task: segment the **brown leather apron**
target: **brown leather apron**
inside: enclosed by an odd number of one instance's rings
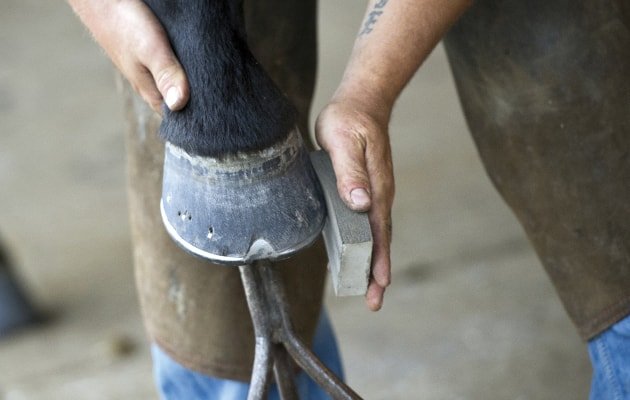
[[[479,0],[449,33],[445,43],[467,121],[491,180],[518,217],[539,256],[570,316],[584,339],[590,339],[630,312],[630,45],[629,2],[610,0]]]

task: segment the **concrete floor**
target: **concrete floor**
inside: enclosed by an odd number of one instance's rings
[[[367,399],[586,399],[590,372],[586,353],[521,230],[486,178],[466,129],[442,48],[437,49],[399,100],[391,128],[398,190],[394,213],[394,280],[381,313],[368,313],[361,298],[335,298],[329,293],[327,301],[342,346],[349,383]],[[40,305],[55,314],[53,323],[0,341],[0,399],[155,399],[148,352],[134,290],[124,185],[124,158],[122,104],[116,90],[111,66],[64,3],[29,0],[3,0],[0,6],[0,210],[0,231],[20,266],[19,273]],[[338,82],[362,14],[363,3],[325,1],[321,3],[321,69],[315,111],[320,109]]]

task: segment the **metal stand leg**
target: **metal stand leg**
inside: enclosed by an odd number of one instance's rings
[[[297,391],[293,377],[296,370],[295,365],[282,344],[275,344],[274,361],[274,375],[279,391],[281,400],[298,400]]]
[[[298,399],[293,379],[294,372],[292,359],[334,399],[360,400],[361,398],[326,367],[295,334],[291,323],[283,284],[276,266],[267,260],[258,262],[254,265],[248,264],[240,267],[241,276],[254,327],[256,341],[255,358],[248,400],[261,400],[265,395],[270,381],[272,364],[280,392],[282,400]]]

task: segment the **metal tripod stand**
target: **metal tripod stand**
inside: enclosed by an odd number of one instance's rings
[[[242,281],[254,328],[256,342],[254,363],[248,400],[256,400],[263,399],[270,384],[272,367],[281,399],[286,400],[297,400],[298,396],[293,379],[296,370],[293,361],[330,395],[334,399],[362,399],[327,368],[321,362],[297,336],[293,330],[283,283],[278,268],[268,260],[261,260],[251,264],[239,266]]]
[[[167,231],[177,244],[189,252],[210,262],[239,267],[242,281],[254,327],[256,343],[254,364],[248,400],[263,399],[270,384],[272,367],[282,400],[298,399],[293,377],[297,365],[335,399],[361,399],[358,395],[329,370],[294,333],[288,310],[289,306],[279,272],[271,260],[283,259],[311,245],[319,236],[323,229],[327,212],[322,190],[299,132],[296,128],[284,140],[258,152],[215,158],[190,154],[169,142],[165,145],[165,153],[161,208],[162,218]]]

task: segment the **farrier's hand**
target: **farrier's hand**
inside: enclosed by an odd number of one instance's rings
[[[394,182],[392,160],[388,132],[389,117],[391,109],[387,106],[369,104],[348,98],[336,97],[319,115],[316,125],[316,133],[317,141],[330,155],[337,179],[337,185],[340,196],[352,210],[368,211],[374,243],[373,247],[371,276],[366,297],[367,306],[373,311],[378,311],[382,306],[385,289],[390,283],[391,275],[390,249],[391,235],[391,211],[394,195]]]
[[[116,1],[90,0],[68,0],[74,10],[92,33],[95,39],[134,88],[155,111],[160,112],[163,100],[171,110],[178,110],[185,106],[189,97],[189,86],[184,72],[171,47],[164,29],[149,8],[140,0],[120,0]]]
[[[392,108],[401,91],[442,36],[470,4],[472,0],[369,0],[366,14],[340,84],[331,102],[320,114],[316,127],[317,139],[321,146],[330,153],[337,179],[340,195],[350,207],[356,210],[368,210],[374,241],[372,257],[372,273],[367,295],[367,302],[370,309],[377,310],[382,306],[384,292],[391,279],[390,269],[391,210],[394,194],[394,181],[390,147],[387,129]]]

